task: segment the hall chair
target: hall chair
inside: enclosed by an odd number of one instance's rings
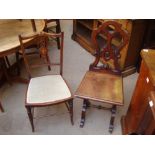
[[[94,54],[95,58],[94,62],[89,66],[89,71],[87,71],[85,75],[75,93],[75,97],[77,97],[83,99],[83,105],[82,109],[80,127],[83,127],[85,122],[86,110],[90,107],[94,107],[100,109],[110,110],[111,112],[111,116],[109,128],[109,131],[111,134],[114,128],[114,120],[116,113],[116,107],[119,106],[123,106],[123,81],[119,61],[121,57],[121,52],[123,48],[127,45],[129,38],[127,32],[122,29],[120,24],[114,21],[108,21],[106,22],[105,22],[96,29],[93,31],[91,41],[92,39],[92,43],[95,50]],[[97,101],[103,105],[99,105],[90,103],[90,100],[95,101]],[[113,43],[117,41],[119,41],[119,43],[115,44]],[[106,106],[109,105],[108,107]]]
[[[63,70],[63,51],[64,33],[62,32],[58,34],[48,33],[44,32],[40,32],[42,33],[31,35],[33,36],[23,36],[19,35],[19,39],[26,69],[28,73],[28,75],[30,79],[27,90],[26,94],[25,105],[31,125],[33,133],[35,131],[34,127],[33,118],[33,112],[34,108],[36,108],[56,105],[59,104],[65,104],[68,110],[70,115],[71,123],[73,126],[73,96],[70,90],[63,77],[62,78]],[[30,44],[29,42],[25,43],[23,42],[28,39],[34,43],[35,41],[38,46],[41,58],[41,59],[45,60],[43,64],[30,64],[28,60],[28,56],[25,52],[26,47]],[[52,45],[48,43],[50,38],[60,38],[60,63],[51,63],[49,55],[49,46],[51,46]],[[32,70],[33,68],[42,67],[53,67],[53,65],[60,65],[60,74],[54,75],[47,75],[36,77],[32,77]]]
[[[60,20],[58,19],[44,19],[45,23],[45,27],[44,30],[45,32],[60,33],[61,31]],[[57,48],[60,49],[60,38],[57,38],[55,39],[57,43]]]

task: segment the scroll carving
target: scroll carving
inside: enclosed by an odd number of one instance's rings
[[[90,66],[90,70],[98,70],[102,71],[109,70],[115,73],[121,74],[119,73],[121,72],[120,69],[119,60],[121,57],[120,51],[123,49],[128,42],[129,38],[127,32],[122,29],[120,24],[114,21],[109,21],[105,22],[97,29],[93,31],[92,38],[92,42],[96,51],[94,57],[95,55],[95,61]],[[100,59],[103,63],[103,65],[98,66]],[[109,62],[110,60],[110,64]],[[110,65],[111,64],[113,65]],[[111,67],[112,66],[114,67]]]

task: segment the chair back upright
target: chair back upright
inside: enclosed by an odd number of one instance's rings
[[[55,32],[55,31],[51,29],[54,27],[56,28],[56,33],[60,33],[61,31],[60,23],[59,19],[44,19],[45,23],[45,31],[48,32],[50,31]],[[51,24],[51,26],[48,30],[48,24]]]
[[[41,33],[36,33],[30,36],[25,36],[19,35],[19,39],[21,47],[21,49],[25,65],[26,69],[28,73],[29,78],[31,78],[32,77],[31,68],[34,68],[44,66],[48,66],[49,70],[51,70],[51,68],[50,67],[54,65],[60,65],[60,75],[64,74],[63,73],[63,50],[64,34],[63,32],[56,34],[57,33],[53,33],[39,32]],[[61,42],[60,55],[59,63],[51,63],[49,53],[49,46],[51,46],[53,45],[49,43],[49,41],[52,37],[52,39],[59,38],[60,38]],[[28,57],[29,55],[25,52],[27,47],[35,43],[37,46],[39,51],[40,59],[42,59],[44,62],[42,64],[38,64],[30,65],[29,60],[28,62]]]
[[[119,59],[121,58],[121,54],[120,52],[127,44],[129,40],[129,36],[127,32],[121,28],[122,25],[115,21],[108,21],[106,22],[105,22],[101,25],[97,29],[93,30],[92,37],[92,43],[95,50],[95,55],[94,53],[95,59],[95,61],[90,65],[89,70],[104,72],[106,72],[116,74],[121,74],[120,64],[119,63]],[[99,62],[103,63],[101,64],[103,65],[99,65]]]

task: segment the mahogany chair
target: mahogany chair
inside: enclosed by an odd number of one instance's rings
[[[45,27],[44,31],[47,32],[60,33],[61,31],[60,20],[58,19],[46,19],[44,20],[45,22]],[[60,39],[58,38],[56,38],[57,46],[59,50],[60,48]]]
[[[0,101],[0,109],[3,113],[4,111],[3,107]]]
[[[80,127],[83,127],[85,122],[86,109],[90,107],[96,107],[99,109],[107,109],[111,111],[111,116],[109,128],[109,132],[112,133],[114,126],[114,120],[116,112],[116,107],[119,106],[123,106],[123,83],[119,60],[121,57],[121,51],[127,44],[129,39],[128,38],[128,34],[122,29],[121,28],[121,24],[118,23],[114,21],[107,21],[102,24],[99,28],[93,31],[92,38],[92,42],[95,49],[95,60],[89,67],[89,71],[87,71],[83,79],[75,93],[75,96],[83,99],[83,105],[81,117]],[[99,101],[103,104],[108,103],[110,107],[109,108],[105,107],[93,105],[92,106],[89,100]],[[121,41],[120,42],[120,43],[115,45],[113,42],[117,40]]]
[[[69,111],[72,125],[73,125],[73,96],[70,90],[63,77],[62,78],[63,68],[63,47],[64,33],[62,32],[58,34],[47,33],[45,32],[41,32],[41,33],[26,37],[19,35],[19,37],[20,43],[25,65],[30,79],[27,90],[25,104],[33,132],[34,132],[33,114],[33,110],[36,106],[37,107],[51,106],[59,104],[64,103]],[[28,41],[28,44],[24,44],[24,41],[28,39],[33,42],[36,41],[37,45],[38,45],[40,54],[42,59],[44,60],[44,64],[39,64],[31,65],[28,61],[28,55],[25,54],[25,50],[29,43]],[[60,38],[60,63],[51,63],[49,55],[49,47],[52,44],[48,44],[48,42],[50,38]],[[56,75],[46,75],[38,77],[32,77],[31,69],[33,68],[47,66],[52,66],[55,65],[60,65],[60,74]]]

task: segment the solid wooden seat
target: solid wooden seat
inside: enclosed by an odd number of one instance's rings
[[[42,76],[34,78],[30,78],[32,79],[30,80],[27,92],[27,104],[35,105],[36,104],[48,104],[55,103],[71,98],[71,93],[68,87],[63,79],[61,75],[45,75],[47,76]]]
[[[120,51],[127,45],[128,41],[128,36],[127,32],[121,29],[121,25],[118,23],[114,21],[107,21],[100,25],[98,29],[93,30],[92,37],[92,43],[94,47],[95,51],[95,55],[94,53],[95,58],[94,62],[89,66],[89,71],[87,71],[83,79],[76,92],[75,91],[75,96],[83,99],[83,105],[82,109],[80,127],[83,127],[85,122],[86,109],[88,109],[88,107],[96,107],[99,109],[107,109],[111,111],[111,117],[109,127],[109,132],[112,133],[114,126],[114,121],[116,113],[116,108],[117,106],[121,106],[124,104],[123,101],[123,83],[120,64],[119,59],[121,58],[121,54]],[[93,100],[101,102],[102,104],[106,103],[111,105],[111,108],[107,107],[97,106],[96,105],[90,106],[92,105],[89,100]],[[117,44],[113,44],[116,42],[117,40]],[[102,63],[99,62],[101,61]]]
[[[111,103],[115,105],[123,105],[123,100],[122,81],[122,77],[116,75],[101,73],[90,71],[88,71],[85,75],[80,85],[75,93],[76,98],[77,97],[94,100],[109,103]]]
[[[64,33],[62,32],[58,34],[52,33],[41,32],[41,33],[30,36],[24,37],[20,35],[19,38],[21,46],[21,49],[24,60],[25,65],[30,79],[26,95],[25,104],[33,132],[34,132],[33,114],[32,110],[36,107],[50,106],[62,103],[63,104],[65,104],[69,112],[70,116],[71,123],[73,126],[73,96],[70,90],[62,76],[63,70],[63,47]],[[39,51],[40,57],[40,59],[42,59],[43,64],[33,64],[33,65],[28,62],[28,56],[25,52],[26,47],[30,45],[28,44],[24,44],[24,41],[29,39],[30,41],[28,42],[36,43]],[[36,77],[32,77],[31,70],[37,67],[41,67],[45,66],[52,67],[55,65],[60,65],[60,75],[47,75]],[[61,42],[60,43],[60,62],[58,63],[51,63],[49,55],[49,52],[51,44],[50,45],[49,41],[52,38],[59,38]]]

